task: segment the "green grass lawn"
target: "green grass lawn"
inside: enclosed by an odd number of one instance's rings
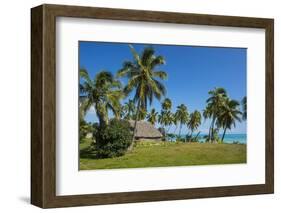
[[[93,155],[89,145],[90,145],[90,140],[80,144],[80,170],[105,169],[130,168],[155,167],[180,166],[197,165],[226,164],[231,164],[246,163],[246,145],[238,144],[219,144],[197,143],[181,143],[161,142],[157,143],[153,142],[139,142],[132,152],[128,153],[121,157],[104,159],[93,159]]]

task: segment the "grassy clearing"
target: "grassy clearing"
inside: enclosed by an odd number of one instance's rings
[[[90,147],[90,140],[80,144],[80,170],[105,169],[130,168],[155,167],[180,166],[197,165],[226,164],[231,164],[246,163],[246,145],[242,144],[223,144],[191,143],[187,143],[143,142],[139,142],[132,152],[121,157],[104,159],[93,159],[93,153]]]

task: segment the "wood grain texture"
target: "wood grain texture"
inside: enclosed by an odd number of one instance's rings
[[[273,71],[274,63],[273,59],[274,53],[274,35],[273,37],[274,25],[272,19],[241,17],[176,13],[132,10],[101,8],[83,7],[59,5],[42,5],[31,10],[31,97],[31,203],[42,208],[73,206],[141,202],[214,197],[273,193],[274,189],[274,75]],[[56,17],[92,18],[99,19],[153,22],[165,23],[188,24],[237,27],[260,28],[265,29],[266,33],[266,127],[266,169],[266,183],[257,185],[229,186],[188,189],[178,189],[151,191],[113,193],[82,195],[56,196],[56,86]]]
[[[43,7],[41,6],[33,10],[31,16],[31,203],[36,204],[34,205],[42,206],[43,202],[43,189],[42,185],[43,179],[43,169],[42,165],[43,155],[42,124],[42,85],[42,79],[43,49],[43,28],[42,30],[43,22]]]
[[[265,73],[266,85],[266,113],[265,117],[266,135],[265,134],[266,148],[265,152],[266,160],[266,184],[270,192],[274,193],[274,21],[272,20],[266,27],[266,59],[265,57],[266,65],[266,69]]]

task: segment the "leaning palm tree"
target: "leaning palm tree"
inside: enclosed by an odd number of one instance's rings
[[[189,118],[189,115],[187,107],[183,104],[182,104],[178,106],[177,107],[177,111],[175,112],[175,116],[180,125],[179,133],[178,135],[180,138],[182,127],[182,125],[187,123]]]
[[[83,107],[83,115],[89,110],[92,105],[95,109],[95,111],[99,120],[99,124],[102,126],[108,124],[108,110],[112,111],[115,116],[118,117],[120,116],[121,108],[120,100],[123,96],[123,93],[120,81],[116,80],[110,72],[106,71],[102,71],[96,74],[95,79],[91,79],[87,71],[84,69],[80,71],[81,82],[80,85],[80,97],[83,97],[80,107]]]
[[[125,94],[127,95],[134,91],[135,91],[134,97],[133,99],[135,103],[137,103],[136,115],[133,134],[132,143],[128,150],[131,150],[134,145],[134,140],[136,132],[137,120],[139,119],[139,115],[140,109],[146,110],[149,103],[151,105],[154,98],[160,100],[162,96],[166,95],[166,90],[164,85],[158,80],[163,80],[167,78],[167,73],[164,71],[159,71],[155,69],[160,65],[164,65],[165,61],[163,56],[156,56],[153,47],[146,47],[143,51],[141,55],[138,54],[132,45],[129,45],[131,51],[133,55],[134,59],[133,61],[125,61],[122,68],[118,71],[117,76],[120,77],[128,77],[128,82],[124,89]]]
[[[242,108],[243,114],[242,115],[242,119],[245,120],[247,119],[247,98],[245,95],[244,98],[242,100]]]
[[[221,140],[223,142],[226,131],[228,129],[230,130],[232,126],[235,127],[236,123],[234,122],[238,121],[241,122],[240,115],[241,117],[242,113],[239,109],[239,102],[235,100],[226,99],[224,106],[222,107],[218,117],[218,125],[224,128],[223,134]]]
[[[199,111],[195,110],[194,112],[190,114],[190,118],[188,122],[187,121],[187,126],[191,131],[190,136],[190,140],[191,142],[193,132],[200,126],[201,122],[201,113]]]
[[[151,123],[153,125],[155,125],[157,121],[158,112],[156,112],[156,111],[153,107],[153,110],[152,108],[150,112],[147,116],[147,121]]]
[[[223,88],[214,88],[214,90],[209,91],[209,93],[210,97],[206,100],[207,104],[208,111],[210,111],[211,122],[210,129],[210,136],[209,138],[212,142],[214,138],[214,129],[217,118],[220,111],[220,109],[223,105],[227,97],[227,93],[225,89]]]

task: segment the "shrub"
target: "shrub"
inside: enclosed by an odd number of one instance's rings
[[[109,158],[116,157],[124,155],[130,145],[132,141],[132,133],[130,129],[130,125],[128,121],[122,120],[112,119],[107,126],[103,127],[99,127],[98,131],[96,134],[96,142],[94,145],[94,149],[96,150],[96,154],[98,158]]]
[[[79,142],[81,143],[85,141],[87,134],[92,132],[93,130],[93,128],[90,123],[85,122],[87,121],[81,120],[80,119],[79,128]]]

